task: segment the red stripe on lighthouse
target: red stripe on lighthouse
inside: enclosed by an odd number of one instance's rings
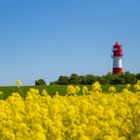
[[[121,68],[113,68],[113,74],[117,74],[118,73],[123,72],[123,69]]]

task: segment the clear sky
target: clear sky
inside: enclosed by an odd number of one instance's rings
[[[0,0],[0,85],[14,85],[16,80],[20,79],[24,85],[33,85],[35,80],[42,78],[49,82],[57,79],[61,75],[69,75],[72,73],[76,73],[80,75],[92,74],[97,75],[102,75],[112,71],[112,65],[111,52],[113,44],[117,41],[123,45],[123,51],[124,55],[123,60],[123,67],[124,71],[129,71],[135,73],[140,73],[140,5],[140,0]]]

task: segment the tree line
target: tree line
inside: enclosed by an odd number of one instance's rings
[[[94,75],[90,74],[86,75],[79,75],[75,73],[74,73],[69,76],[65,76],[63,75],[59,76],[58,80],[52,82],[49,84],[65,85],[73,84],[76,85],[78,84],[83,85],[89,85],[95,82],[96,81],[100,82],[102,84],[129,84],[127,83],[132,84],[134,84],[138,81],[136,80],[140,80],[140,73],[134,74],[135,73],[130,73],[128,70],[127,72],[119,73],[115,75],[114,75],[110,72],[105,75],[99,76]]]

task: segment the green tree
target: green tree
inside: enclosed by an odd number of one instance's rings
[[[115,75],[114,76],[114,77],[112,81],[110,82],[113,84],[125,84],[126,83],[125,78],[125,74],[123,73],[119,73]]]
[[[136,75],[136,79],[139,80],[140,80],[140,73],[137,73]]]
[[[81,85],[87,85],[87,77],[85,76],[79,76],[80,82],[81,80]]]
[[[46,86],[46,81],[42,79],[37,80],[35,82],[35,86]]]
[[[126,72],[125,73],[125,79],[126,83],[135,84],[137,80],[136,77],[136,75],[131,73],[128,71]]]
[[[97,82],[97,77],[91,74],[89,74],[85,76],[87,81],[86,85],[87,84],[93,84],[96,80]]]
[[[81,80],[79,76],[77,74],[73,73],[72,75],[71,73],[70,80],[70,84],[75,84],[73,85],[81,84]]]
[[[69,77],[65,76],[60,76],[58,80],[58,84],[63,85],[68,85],[69,83]]]
[[[110,84],[110,83],[109,79],[103,76],[103,77],[100,78],[100,83],[104,85],[109,84]]]
[[[111,84],[114,79],[114,75],[110,72],[108,72],[105,76],[104,74],[102,81],[103,79],[104,84]]]

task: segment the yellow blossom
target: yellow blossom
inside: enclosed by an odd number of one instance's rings
[[[20,80],[16,80],[16,84],[18,88],[21,86],[21,81]]]
[[[74,86],[72,85],[68,85],[67,88],[67,93],[68,95],[72,95],[76,94],[76,90]]]
[[[109,93],[116,93],[116,88],[114,86],[110,86],[112,87],[109,87]]]
[[[126,88],[122,90],[119,94],[100,94],[101,86],[96,83],[93,87],[92,91],[88,91],[88,89],[83,87],[82,92],[87,94],[83,96],[79,95],[75,96],[62,96],[56,92],[56,96],[50,96],[45,89],[40,93],[38,89],[30,88],[26,95],[25,99],[18,93],[14,92],[6,99],[0,99],[0,140],[35,140],[33,139],[42,140],[72,140],[70,139],[79,140],[129,140],[127,139],[136,140],[140,140],[140,100],[139,91],[137,90],[135,94],[131,91]],[[72,95],[76,94],[76,86],[69,85],[67,89],[67,94]],[[115,92],[111,88],[110,93]],[[136,89],[140,85],[136,84]]]
[[[82,91],[82,92],[85,96],[88,92],[88,87],[87,86],[83,86]]]
[[[102,92],[101,86],[99,82],[96,82],[92,84],[92,91],[95,92],[95,91]]]
[[[137,85],[140,85],[140,80],[138,80],[137,83]]]
[[[77,85],[75,86],[76,94],[79,94],[80,90],[81,90],[79,86]]]

